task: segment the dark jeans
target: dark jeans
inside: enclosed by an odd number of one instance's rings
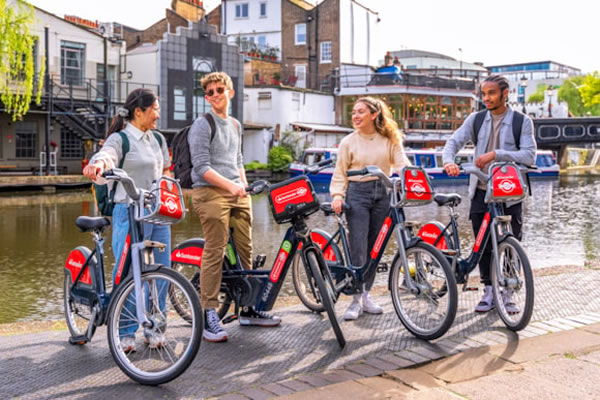
[[[383,186],[379,180],[367,182],[349,182],[348,188],[346,194],[346,202],[351,206],[351,210],[347,211],[346,216],[348,224],[351,261],[352,265],[357,266],[364,266],[387,214],[390,206],[389,199],[384,186]],[[365,286],[365,290],[369,291],[373,285],[376,273],[376,267],[364,277]]]
[[[476,237],[484,218],[484,216],[487,211],[487,205],[484,201],[486,192],[478,188],[471,202],[470,214],[474,235]],[[514,236],[520,241],[522,237],[522,202],[507,208],[505,203],[503,207],[505,215],[511,215],[511,226]],[[490,269],[492,250],[491,233],[479,263],[481,282],[485,285],[491,285]]]

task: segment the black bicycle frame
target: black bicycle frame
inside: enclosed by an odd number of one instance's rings
[[[236,258],[236,264],[230,269],[223,269],[222,276],[223,278],[222,285],[226,286],[235,279],[240,278],[254,278],[260,280],[260,284],[254,298],[254,306],[257,311],[267,311],[271,310],[278,296],[295,255],[301,243],[303,246],[300,251],[304,251],[310,247],[315,247],[310,236],[310,232],[307,228],[303,220],[296,221],[288,228],[279,248],[277,255],[270,270],[262,270],[242,269],[241,262],[233,239],[233,235],[229,235],[229,240]],[[305,234],[299,234],[299,232],[308,232]]]
[[[390,238],[398,225],[404,224],[405,220],[405,216],[403,210],[391,206],[381,228],[368,258],[363,266],[355,266],[351,264],[349,247],[347,235],[342,233],[343,226],[337,231],[323,247],[324,252],[339,234],[340,235],[346,261],[344,265],[344,260],[339,260],[343,263],[328,262],[328,266],[338,282],[343,279],[344,275],[349,272],[352,276],[355,283],[361,284],[364,282],[364,278],[373,268],[377,268]],[[416,241],[420,240],[420,238],[406,235],[405,237],[398,239],[404,242],[405,247],[409,247]],[[338,290],[344,289],[342,288],[335,288]]]

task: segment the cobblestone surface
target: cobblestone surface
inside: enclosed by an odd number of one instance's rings
[[[307,312],[301,305],[278,309],[284,323],[278,328],[241,327],[235,323],[226,326],[230,338],[228,343],[203,343],[196,359],[189,369],[176,380],[160,387],[145,387],[132,382],[118,369],[108,350],[105,328],[99,329],[91,343],[82,347],[69,345],[67,331],[0,336],[0,392],[3,398],[19,397],[25,399],[114,397],[125,398],[202,398],[216,396],[227,398],[264,398],[265,393],[282,394],[296,391],[309,385],[316,386],[335,379],[358,375],[367,376],[391,365],[408,365],[412,362],[427,362],[458,350],[515,340],[518,335],[506,330],[495,312],[479,315],[471,312],[479,298],[478,292],[460,292],[458,316],[451,330],[443,337],[429,344],[415,338],[403,328],[393,309],[389,295],[376,298],[384,308],[384,315],[363,315],[355,322],[340,322],[347,341],[346,349],[340,350],[326,317]],[[524,337],[554,330],[571,329],[577,325],[600,320],[600,270],[579,270],[572,273],[536,277],[536,302],[531,327],[523,333]],[[340,319],[348,302],[343,299],[336,306]]]

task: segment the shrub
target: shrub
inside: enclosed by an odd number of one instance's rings
[[[259,162],[260,161],[255,160],[245,165],[245,170],[248,171],[253,171],[261,169],[268,169],[269,167],[267,164]]]
[[[268,158],[269,166],[272,171],[282,171],[287,169],[289,165],[294,160],[288,149],[281,146],[274,146],[269,152]]]

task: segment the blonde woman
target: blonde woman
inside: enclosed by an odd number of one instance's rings
[[[390,206],[389,199],[384,186],[377,178],[360,179],[361,177],[347,177],[347,171],[361,169],[369,165],[374,165],[390,175],[394,170],[398,171],[409,163],[403,148],[401,133],[388,108],[383,101],[370,97],[365,97],[357,99],[352,112],[352,121],[355,131],[342,140],[339,147],[337,163],[330,187],[330,193],[332,197],[332,207],[336,213],[340,214],[344,200],[350,207],[346,214],[348,224],[351,260],[352,265],[359,266],[365,265],[370,250],[373,246]],[[371,274],[365,277],[365,285],[354,297],[344,316],[345,320],[355,320],[364,312],[380,315],[384,310],[368,296],[375,278],[376,271],[374,269]]]

